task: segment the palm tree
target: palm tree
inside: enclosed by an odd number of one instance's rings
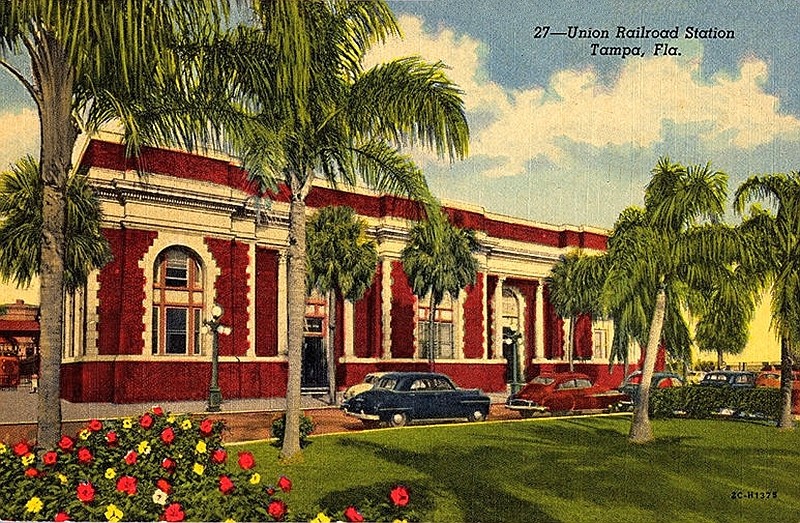
[[[737,213],[743,215],[748,202],[752,200],[764,201],[772,205],[774,212],[754,205],[744,219],[740,229],[751,249],[750,268],[759,278],[763,288],[771,288],[772,326],[780,336],[781,352],[781,383],[782,405],[778,428],[786,430],[794,429],[794,422],[791,410],[793,356],[800,338],[800,307],[797,302],[797,297],[800,292],[800,216],[800,173],[794,171],[787,174],[780,173],[750,177],[737,189],[734,199],[734,206]]]
[[[653,176],[645,191],[645,208],[628,208],[621,214],[609,239],[609,274],[604,291],[604,299],[615,318],[622,320],[623,334],[646,344],[642,373],[642,388],[634,411],[629,438],[632,442],[643,443],[654,439],[648,413],[649,389],[659,347],[663,339],[668,348],[681,352],[688,351],[690,340],[683,313],[688,307],[687,292],[700,282],[709,280],[709,274],[728,264],[734,255],[732,235],[713,225],[723,214],[726,197],[727,174],[711,169],[710,165],[685,167],[662,157],[652,172]],[[701,226],[704,220],[709,220],[713,224]]]
[[[603,316],[600,299],[607,272],[607,259],[606,255],[590,256],[575,250],[566,254],[554,265],[546,279],[546,283],[550,291],[550,299],[557,314],[561,316],[570,318],[570,327],[568,347],[570,372],[574,371],[575,325],[580,315],[589,314],[595,317]]]
[[[409,239],[401,254],[403,266],[413,292],[420,299],[429,296],[430,304],[428,320],[427,353],[431,370],[435,369],[435,338],[433,330],[436,313],[436,309],[441,303],[446,292],[454,300],[466,286],[475,282],[478,267],[478,263],[473,254],[480,248],[472,229],[459,229],[445,219],[439,220],[419,222],[413,226],[409,234]]]
[[[363,70],[361,62],[369,46],[390,34],[400,33],[393,14],[383,0],[337,0],[298,2],[291,0],[259,2],[254,14],[266,34],[266,45],[260,58],[271,67],[268,79],[260,84],[248,86],[247,93],[264,109],[247,124],[247,137],[240,137],[245,165],[254,176],[283,182],[290,193],[288,256],[288,326],[287,421],[281,459],[287,459],[300,452],[299,433],[301,361],[305,301],[306,253],[306,198],[317,178],[350,185],[361,183],[381,192],[402,194],[430,209],[437,208],[422,173],[399,148],[421,144],[452,160],[467,155],[468,129],[460,91],[445,76],[442,64],[428,64],[417,58],[402,59]]]
[[[42,233],[42,199],[43,185],[39,172],[38,163],[31,155],[17,161],[10,170],[0,174],[0,262],[0,277],[26,287],[40,271],[40,240]],[[110,247],[100,231],[102,216],[100,205],[85,176],[74,174],[67,179],[66,246],[64,283],[67,292],[71,293],[86,284],[89,272],[101,268],[111,257]]]
[[[336,296],[340,295],[350,302],[355,302],[362,297],[374,280],[378,261],[376,243],[366,237],[367,222],[358,218],[351,207],[330,207],[321,208],[309,221],[306,234],[308,271],[307,276],[307,289],[315,289],[328,296],[329,313],[328,318],[329,332],[327,358],[329,394],[331,404],[336,403],[335,355]]]
[[[72,169],[71,158],[79,131],[90,132],[107,122],[118,119],[126,130],[126,137],[132,151],[147,138],[163,139],[171,143],[191,143],[190,137],[213,131],[206,121],[197,122],[171,113],[166,103],[190,89],[192,84],[172,81],[177,67],[196,65],[180,59],[174,51],[178,39],[189,35],[210,34],[227,7],[226,0],[140,0],[125,2],[110,2],[103,0],[11,0],[0,3],[0,64],[26,88],[37,108],[40,124],[40,175],[43,183],[40,286],[41,342],[41,373],[38,402],[38,445],[45,447],[55,446],[61,429],[60,386],[61,345],[63,325],[63,299],[66,244],[65,224],[67,180]],[[9,58],[21,51],[29,62],[20,68]],[[197,84],[197,69],[192,69],[184,78]],[[142,108],[157,103],[156,109],[143,119]],[[172,93],[162,99],[158,92]]]

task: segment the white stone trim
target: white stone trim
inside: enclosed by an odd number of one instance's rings
[[[246,271],[247,277],[247,281],[249,285],[247,310],[248,318],[247,324],[248,330],[248,348],[246,352],[246,357],[255,357],[256,353],[256,334],[255,336],[256,323],[256,244],[252,242],[248,244],[248,250],[249,262]]]
[[[392,279],[391,275],[392,267],[392,263],[390,259],[384,258],[382,262],[381,309],[382,333],[382,344],[380,352],[381,359],[389,359],[391,355],[391,310],[392,288]]]
[[[535,324],[534,328],[535,342],[532,357],[535,360],[545,355],[544,346],[544,288],[545,280],[539,278],[535,298]]]
[[[288,355],[288,263],[288,256],[286,250],[280,250],[278,253],[278,274],[277,291],[278,295],[277,304],[277,331],[278,355]]]
[[[355,357],[354,339],[355,325],[354,304],[348,300],[344,300],[343,312],[344,340],[344,352],[343,357]]]

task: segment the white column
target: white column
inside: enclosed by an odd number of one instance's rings
[[[453,316],[454,348],[454,357],[457,359],[464,359],[464,332],[463,309],[464,303],[466,296],[466,292],[460,291],[457,297],[452,300],[453,304]]]
[[[345,358],[351,358],[355,357],[354,346],[354,332],[355,328],[354,319],[354,304],[348,300],[344,300],[343,315],[344,354]]]
[[[256,302],[256,246],[254,242],[249,245],[249,261],[247,269],[247,279],[249,284],[248,299],[248,316],[247,325],[249,334],[248,337],[248,348],[246,354],[247,357],[255,357],[256,353],[256,337],[255,333],[256,325],[256,310],[258,306]]]
[[[482,327],[484,335],[483,338],[483,347],[482,345],[483,352],[482,359],[488,359],[488,349],[490,341],[487,335],[487,329],[489,314],[488,289],[487,290],[488,282],[488,274],[483,274],[482,297]]]
[[[278,322],[277,329],[278,351],[279,356],[288,354],[288,341],[287,337],[288,325],[288,270],[287,266],[288,258],[286,251],[280,251],[278,258],[278,304],[277,309]]]
[[[535,315],[535,324],[534,328],[535,332],[535,345],[533,353],[533,359],[544,358],[545,353],[544,348],[544,295],[543,291],[544,285],[544,280],[539,280],[536,292]]]
[[[494,316],[493,321],[493,325],[494,339],[492,340],[494,353],[494,359],[503,359],[503,334],[502,330],[503,300],[503,286],[505,279],[504,277],[498,277],[497,285],[494,292],[493,303]]]
[[[383,336],[380,354],[381,359],[389,359],[391,355],[391,301],[392,293],[391,284],[392,280],[391,275],[391,261],[384,258],[382,261],[382,281],[381,290],[382,330]]]

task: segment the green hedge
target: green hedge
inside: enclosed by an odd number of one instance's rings
[[[651,390],[650,401],[650,415],[655,418],[664,418],[679,415],[692,418],[707,418],[716,416],[721,411],[729,409],[740,415],[749,415],[772,419],[779,419],[781,398],[779,389],[769,388],[738,389],[692,386],[671,388],[657,389]]]

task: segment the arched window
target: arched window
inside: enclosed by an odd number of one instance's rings
[[[453,316],[453,299],[446,293],[441,303],[436,307],[433,327],[432,331],[434,355],[436,359],[452,359],[456,357],[454,341]],[[430,325],[429,316],[431,308],[429,295],[418,304],[417,328],[417,337],[419,349],[420,358],[428,358]]]
[[[503,299],[502,304],[503,327],[509,328],[511,330],[517,332],[520,330],[520,324],[519,320],[520,312],[519,302],[515,293],[509,288],[503,288],[502,295]]]
[[[152,354],[200,355],[200,328],[202,324],[202,312],[204,303],[202,269],[197,255],[190,250],[182,247],[170,247],[161,252],[157,258],[153,269],[152,346]]]

